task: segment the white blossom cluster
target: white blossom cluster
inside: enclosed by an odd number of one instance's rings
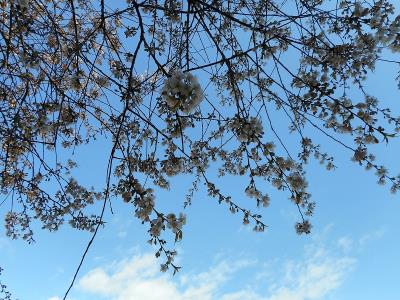
[[[176,233],[182,229],[182,226],[186,224],[186,215],[180,213],[178,219],[175,214],[171,213],[167,215],[166,219],[168,223],[168,229],[169,227],[172,231],[172,232]]]
[[[300,234],[309,234],[311,231],[312,226],[310,222],[308,220],[304,220],[304,221],[300,223],[296,223],[295,228],[297,233]]]
[[[246,195],[251,198],[255,198],[257,202],[257,206],[261,204],[262,204],[263,207],[268,207],[270,202],[270,199],[268,195],[267,194],[263,195],[262,194],[253,184],[250,184],[245,190]]]
[[[136,216],[140,219],[144,221],[148,220],[150,215],[152,214],[155,204],[155,199],[154,192],[151,188],[147,188],[143,193],[141,193],[139,198],[135,200],[135,204],[137,208],[136,211]]]
[[[358,147],[354,152],[354,154],[352,158],[352,160],[361,164],[367,157],[367,149],[362,147]]]
[[[298,173],[291,173],[287,178],[287,180],[291,188],[295,191],[299,192],[304,191],[307,187],[307,182],[303,176],[302,176]]]
[[[230,125],[230,126],[236,134],[237,138],[240,142],[255,142],[260,138],[261,138],[264,132],[263,131],[263,127],[261,122],[258,118],[254,117],[251,117],[247,120],[239,117],[235,117],[232,121]]]
[[[174,213],[170,213],[165,217],[161,214],[159,214],[157,218],[152,220],[150,223],[150,227],[151,226],[149,231],[151,235],[155,237],[159,237],[162,231],[165,230],[165,226],[164,222],[168,223],[167,224],[167,227],[175,234],[176,234],[180,233],[180,238],[181,236],[182,232],[181,234],[182,227],[186,224],[186,215],[180,213],[178,218]],[[180,239],[178,236],[177,239]]]
[[[191,162],[194,167],[199,168],[203,170],[208,168],[209,166],[209,157],[208,153],[204,151],[204,150],[207,145],[206,143],[200,142],[194,142],[192,146],[190,156]]]
[[[387,4],[382,1],[376,1],[372,7],[363,6],[361,2],[356,1],[354,4],[353,17],[358,18],[362,18],[367,16],[371,16],[369,23],[371,29],[375,30],[373,37],[374,40],[383,44],[384,45],[388,45],[390,50],[394,52],[400,52],[399,43],[400,17],[399,15],[393,20],[389,23],[387,18],[389,13],[393,13],[395,10],[394,4]]]
[[[19,7],[19,8],[23,10],[28,8],[29,4],[29,0],[18,0],[17,3],[17,4]]]
[[[115,78],[120,79],[122,79],[124,76],[126,70],[121,62],[116,60],[113,60],[109,62],[110,66],[110,69]]]
[[[171,157],[171,158],[165,160],[161,162],[162,168],[166,175],[171,177],[179,174],[183,172],[184,172],[184,163],[183,159],[175,157]]]
[[[162,229],[163,231],[165,227],[164,225],[164,221],[162,217],[160,216],[156,217],[158,218],[152,220],[150,224],[151,224],[150,227],[149,233],[153,236],[157,237],[161,235]]]
[[[168,106],[171,110],[175,111],[179,109],[185,113],[190,113],[199,105],[203,98],[203,92],[199,83],[195,76],[188,72],[184,73],[180,70],[173,72],[171,76],[164,81],[164,86],[161,93],[166,102]]]

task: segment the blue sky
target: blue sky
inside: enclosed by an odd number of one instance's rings
[[[400,299],[398,280],[400,276],[400,203],[399,195],[390,194],[387,187],[378,186],[373,172],[366,172],[349,159],[351,154],[321,137],[325,149],[335,156],[338,169],[328,172],[313,160],[307,168],[309,188],[318,205],[312,221],[314,226],[311,236],[297,236],[293,225],[298,219],[297,209],[289,202],[285,193],[277,193],[270,189],[271,206],[259,211],[268,227],[265,233],[254,233],[250,227],[242,226],[240,215],[231,215],[226,207],[209,198],[203,190],[196,194],[193,204],[185,210],[187,217],[183,241],[177,244],[179,265],[184,268],[176,275],[159,273],[159,262],[153,255],[154,249],[145,242],[148,238],[146,230],[134,216],[133,207],[123,203],[120,199],[113,199],[114,215],[108,210],[105,217],[106,227],[100,231],[85,261],[75,285],[68,299],[75,300],[101,299],[110,300],[145,300],[166,299],[189,300],[309,300],[327,299],[353,300]],[[5,237],[3,227],[0,233],[0,264],[5,270],[1,279],[19,300],[59,300],[64,295],[90,237],[88,233],[75,231],[66,226],[53,234],[36,229],[36,243],[29,245],[22,241],[12,241]],[[85,184],[103,187],[110,145],[105,141],[99,140],[94,144],[75,151],[80,166],[76,174]],[[395,87],[396,69],[383,63],[369,81],[367,89],[380,97],[384,104],[400,112],[399,99],[400,93]],[[180,210],[190,182],[187,177],[174,178],[171,191],[158,191],[157,195],[159,207]],[[395,174],[400,173],[400,140],[392,140],[390,144],[376,146],[377,158]],[[220,180],[222,189],[229,192],[243,204],[250,203],[242,191],[246,184],[241,178],[228,177]],[[7,209],[0,206],[0,214]]]

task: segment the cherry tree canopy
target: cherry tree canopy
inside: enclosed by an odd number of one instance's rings
[[[388,183],[393,193],[400,188],[400,178],[390,174],[385,167],[376,162],[369,146],[382,142],[386,143],[400,131],[400,119],[379,104],[379,99],[365,90],[365,82],[378,63],[400,63],[392,59],[400,50],[400,20],[391,1],[321,0],[267,1],[215,0],[148,0],[128,2],[96,0],[0,0],[0,169],[1,205],[6,207],[5,224],[8,236],[33,241],[32,220],[39,219],[45,229],[55,231],[65,222],[78,229],[96,232],[103,223],[103,214],[109,202],[123,200],[141,222],[148,227],[149,242],[159,246],[156,256],[164,256],[163,270],[178,269],[173,260],[176,252],[168,246],[163,231],[172,231],[176,241],[181,240],[185,215],[158,210],[156,189],[171,189],[171,177],[184,174],[194,182],[183,204],[189,205],[196,190],[203,184],[211,196],[233,213],[241,213],[244,224],[251,223],[256,232],[267,228],[259,213],[242,206],[234,197],[210,178],[210,173],[242,176],[246,184],[245,193],[259,206],[268,207],[270,199],[265,186],[282,190],[299,210],[299,222],[294,225],[298,233],[310,233],[310,220],[315,204],[307,188],[305,164],[314,157],[328,170],[335,168],[333,157],[314,141],[320,134],[340,145],[356,163],[375,172],[381,184]],[[104,189],[96,191],[83,185],[70,174],[75,165],[72,149],[92,142],[101,135],[107,137],[111,145]],[[282,135],[272,120],[273,114],[280,114],[287,127],[287,135]],[[85,209],[97,201],[102,201],[102,211],[94,216]],[[287,143],[296,140],[297,148]]]

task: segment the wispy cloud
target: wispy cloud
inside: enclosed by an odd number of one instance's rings
[[[335,256],[324,248],[318,247],[311,247],[304,261],[296,262],[293,261],[286,263],[283,279],[276,281],[275,286],[271,289],[269,297],[258,299],[279,300],[296,300],[319,299],[325,299],[327,295],[339,287],[355,263],[355,259],[343,256]]]
[[[354,240],[349,237],[345,236],[338,239],[337,243],[339,248],[340,248],[345,252],[351,251],[353,248]]]
[[[139,299],[148,300],[162,299],[191,300],[211,300],[219,285],[227,281],[230,275],[242,268],[248,267],[254,262],[243,260],[239,260],[234,263],[230,263],[223,261],[204,272],[194,275],[186,275],[182,276],[180,285],[167,274],[161,274],[159,270],[159,264],[152,253],[143,255],[136,255],[130,260],[119,262],[103,268],[97,268],[84,275],[79,282],[79,289],[88,293],[104,296],[117,300]]]
[[[386,233],[386,229],[382,227],[367,233],[360,237],[359,242],[360,246],[363,246],[367,244],[372,241],[382,238],[385,234]]]
[[[206,271],[196,274],[182,274],[177,277],[172,277],[168,274],[162,274],[159,270],[159,264],[152,254],[136,255],[129,260],[124,260],[104,267],[93,269],[80,279],[77,290],[84,294],[96,295],[112,300],[152,300],[165,299],[188,300],[212,300],[216,299],[229,300],[311,300],[324,299],[342,284],[355,262],[353,258],[343,255],[338,255],[339,247],[330,253],[325,247],[313,245],[304,250],[304,254],[300,260],[275,261],[264,264],[257,260],[239,259],[222,260],[211,266]],[[245,270],[250,270],[254,276],[240,286],[236,283],[229,285],[229,281],[234,280],[235,276]],[[269,273],[268,278],[259,275],[263,273]]]

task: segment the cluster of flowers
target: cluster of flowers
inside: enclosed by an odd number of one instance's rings
[[[133,187],[133,191],[140,197],[135,197],[134,203],[136,207],[135,215],[140,219],[143,221],[148,221],[149,217],[152,213],[155,205],[155,198],[153,189],[150,188],[144,189],[140,183],[135,179],[132,183]],[[125,202],[129,202],[131,200],[129,199],[125,199],[124,194],[123,197]]]
[[[185,113],[190,113],[199,105],[203,98],[203,92],[199,83],[196,77],[188,72],[184,73],[179,70],[174,72],[173,72],[171,76],[164,81],[164,86],[161,93],[166,102],[168,106],[171,110],[175,111],[179,109]]]
[[[127,72],[124,65],[119,61],[115,60],[110,60],[110,69],[114,77],[118,79],[122,79]]]
[[[354,154],[352,158],[352,160],[361,164],[362,164],[363,161],[366,160],[368,153],[367,149],[364,147],[359,146],[354,152]]]
[[[184,159],[173,156],[161,162],[162,169],[168,177],[169,176],[174,176],[184,172]]]
[[[150,223],[150,231],[149,229],[150,234],[154,237],[159,237],[161,233],[162,230],[166,230],[165,229],[164,221],[165,222],[167,223],[167,227],[175,234],[180,233],[180,238],[181,236],[181,232],[182,228],[186,223],[186,217],[184,214],[180,213],[178,218],[175,214],[171,213],[165,217],[161,214],[159,214],[157,218],[152,220]]]
[[[121,180],[120,183],[121,195],[125,203],[131,202],[134,197],[134,204],[136,208],[135,213],[136,217],[140,219],[141,221],[150,223],[150,227],[149,232],[152,237],[158,238],[167,226],[176,236],[175,241],[182,239],[182,228],[186,221],[186,217],[183,213],[177,217],[175,214],[171,213],[165,216],[162,214],[157,212],[157,217],[153,219],[150,218],[154,211],[155,201],[154,190],[150,188],[144,188],[136,178],[132,180],[128,181]]]
[[[295,173],[292,173],[287,176],[287,180],[290,186],[294,191],[299,192],[304,192],[306,189],[308,184],[307,183],[307,182],[303,176],[297,172],[293,172]]]
[[[255,184],[250,184],[245,190],[246,195],[251,198],[255,198],[257,201],[257,205],[258,207],[261,203],[263,206],[264,207],[268,207],[270,202],[270,199],[268,195],[267,194],[263,195],[261,193],[259,190],[258,191],[254,185]]]
[[[199,168],[203,170],[207,169],[209,166],[209,159],[210,159],[209,155],[207,151],[204,151],[208,145],[205,142],[197,141],[192,144],[190,156],[191,162],[194,167]]]
[[[149,233],[154,237],[159,237],[161,233],[161,231],[165,229],[164,220],[161,215],[154,219],[150,222],[150,228]]]
[[[230,126],[236,134],[237,138],[240,142],[255,142],[262,137],[263,133],[263,127],[261,121],[255,117],[250,117],[247,121],[246,119],[235,116],[231,122]]]
[[[180,1],[174,0],[167,0],[165,1],[164,2],[164,13],[167,18],[173,22],[179,22],[180,18],[180,14],[177,12],[181,9],[181,5]]]
[[[300,234],[309,234],[311,231],[312,226],[310,222],[308,220],[304,220],[304,221],[300,223],[296,223],[295,228],[297,233]]]
[[[176,233],[182,229],[182,226],[186,224],[186,215],[185,215],[181,213],[180,212],[179,217],[176,217],[176,215],[172,213],[171,213],[167,215],[166,218],[168,224],[167,225],[172,231],[172,232]]]
[[[18,7],[22,10],[23,10],[27,9],[29,4],[29,0],[18,0],[17,3]]]

